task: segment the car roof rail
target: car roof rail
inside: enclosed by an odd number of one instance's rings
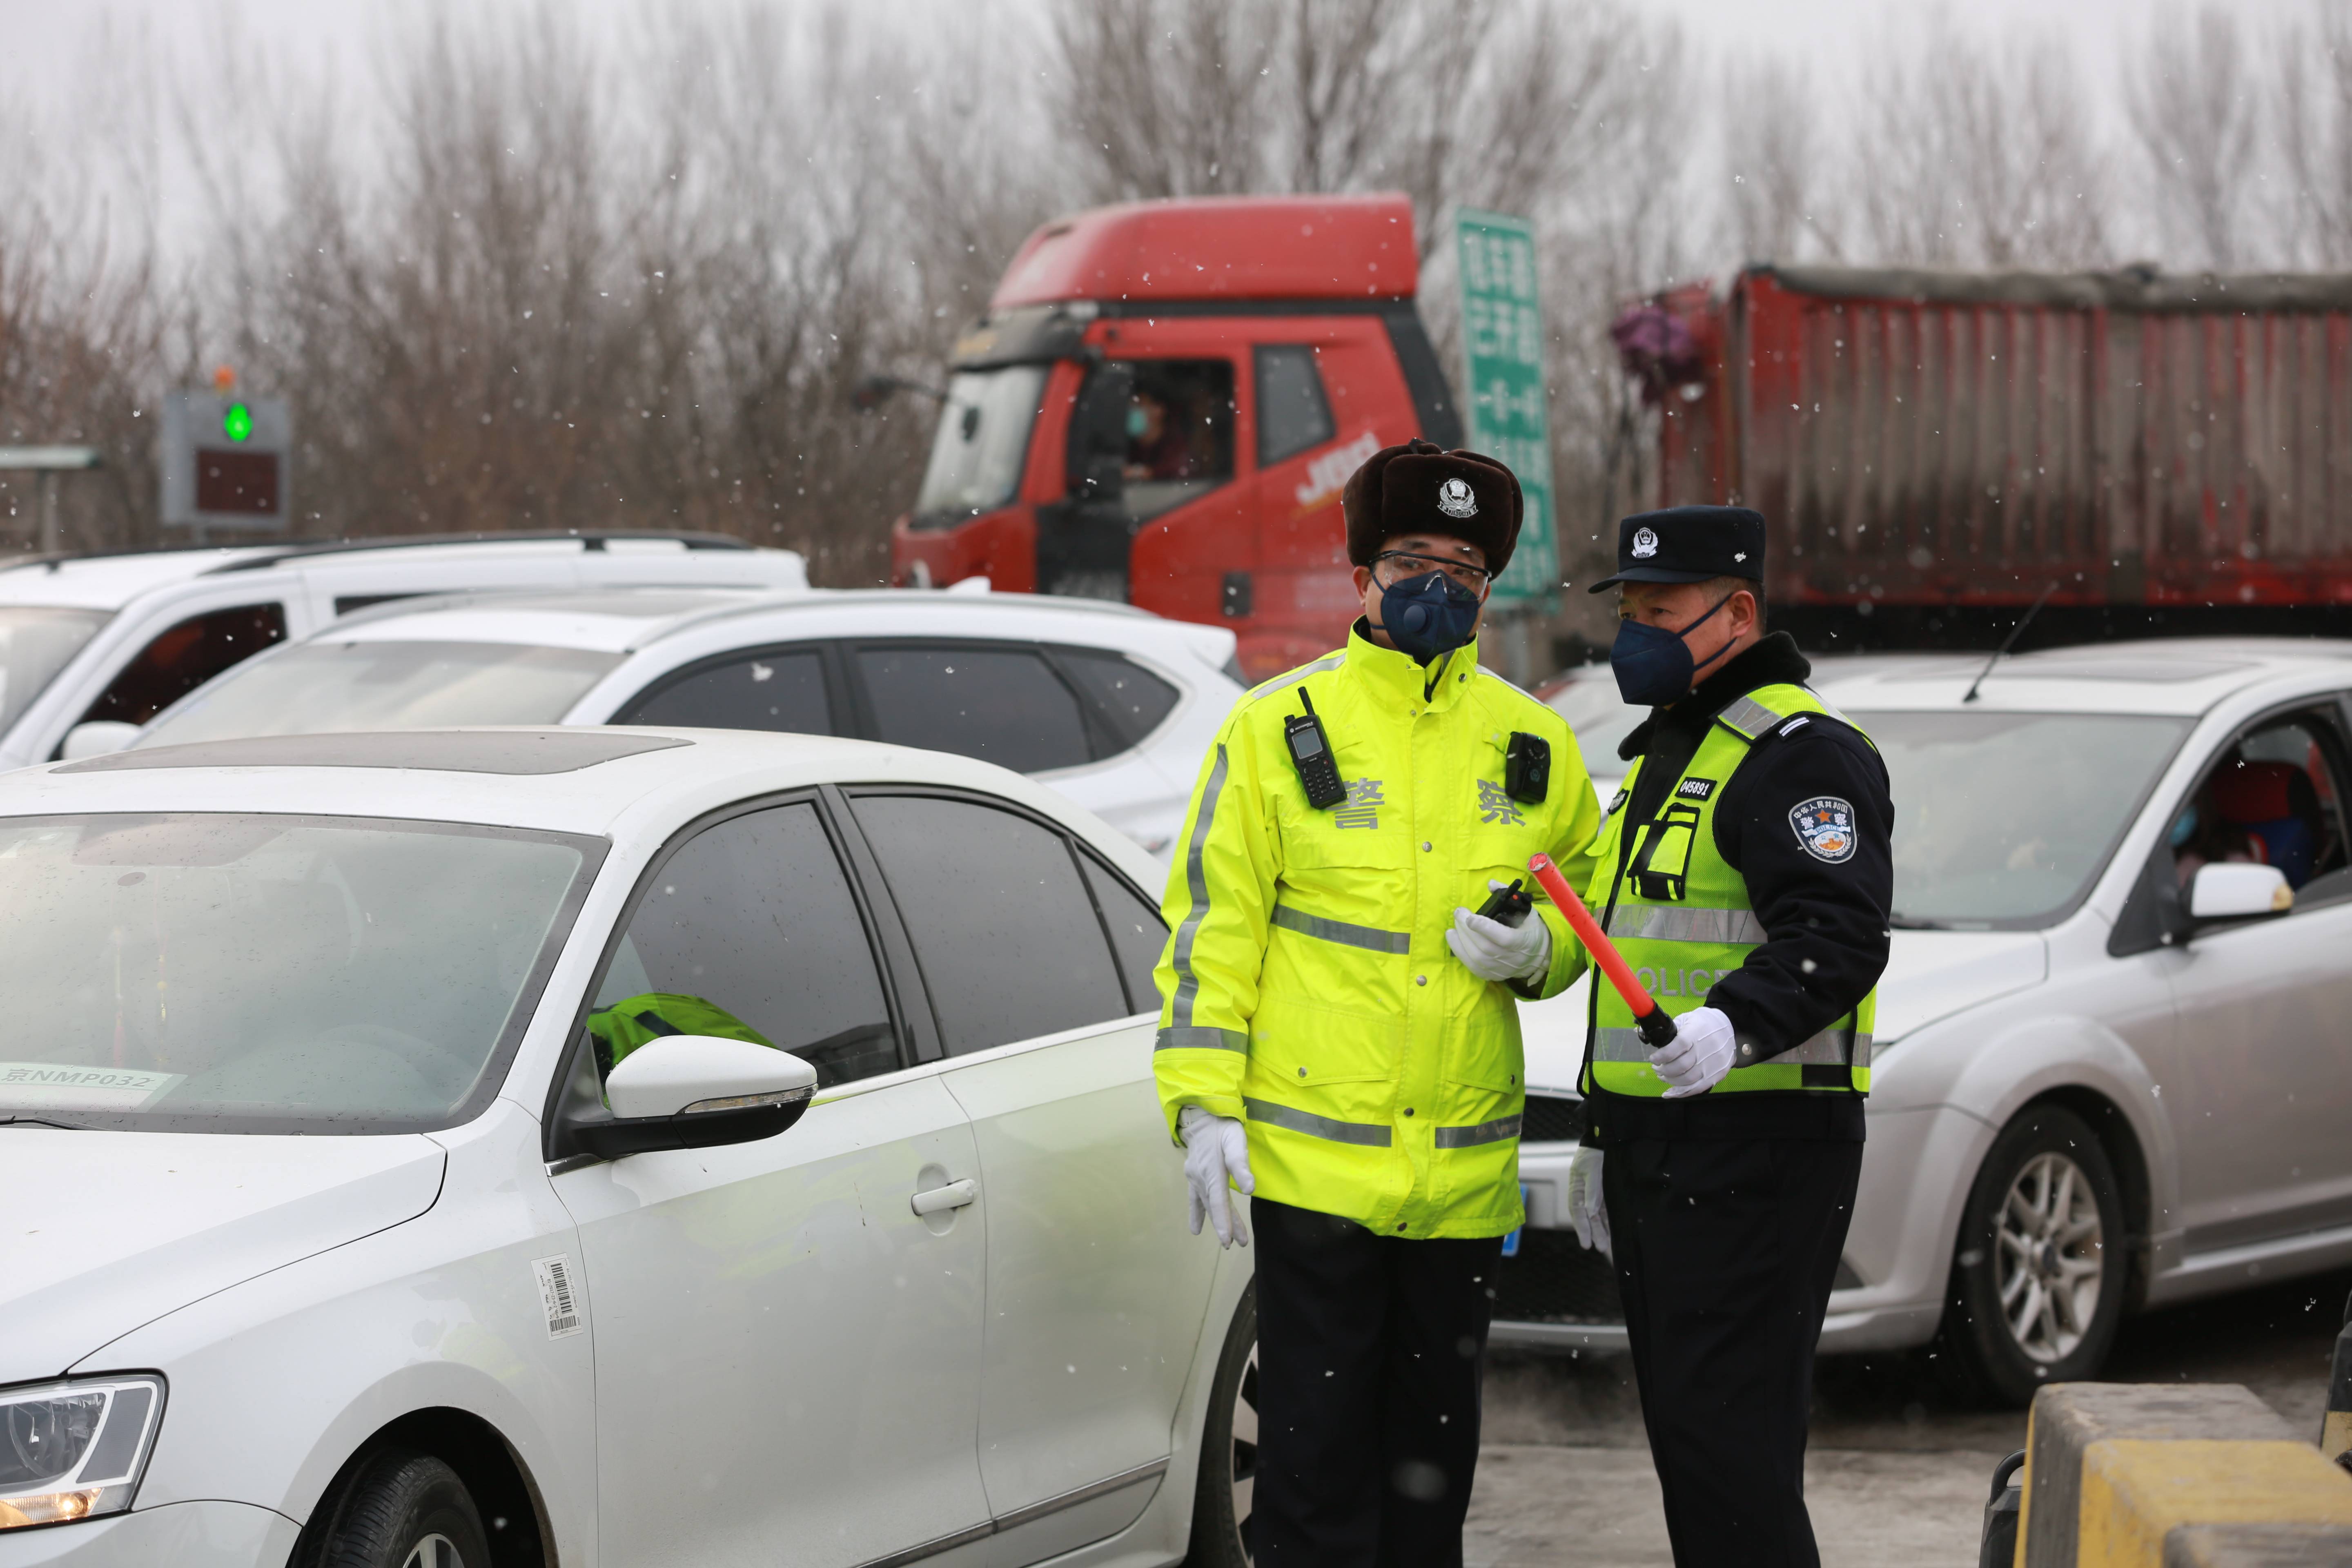
[[[222,563],[204,574],[219,574],[267,568],[290,561],[362,552],[458,544],[576,540],[586,552],[603,552],[612,541],[650,541],[679,542],[688,550],[748,552],[757,548],[751,542],[733,535],[702,531],[637,529],[587,529],[564,531],[518,531],[406,535],[290,543],[246,559]]]

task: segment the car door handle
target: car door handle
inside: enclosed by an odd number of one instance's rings
[[[976,1201],[978,1191],[976,1182],[971,1179],[962,1179],[941,1186],[915,1194],[910,1200],[910,1207],[915,1215],[922,1216],[966,1206]]]

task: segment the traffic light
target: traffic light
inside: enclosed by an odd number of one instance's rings
[[[208,527],[282,531],[289,526],[288,463],[290,448],[289,417],[283,400],[235,395],[235,375],[225,367],[215,377],[215,390],[167,393],[161,429],[161,521],[167,527],[190,527],[200,538]]]

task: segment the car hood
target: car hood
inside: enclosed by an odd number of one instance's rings
[[[2040,984],[2047,974],[2047,943],[2034,931],[1897,931],[1893,933],[1889,962],[1880,980],[1874,1037],[1881,1047],[1970,1005]],[[1551,1000],[1520,1005],[1528,1088],[1538,1093],[1574,1094],[1584,1046],[1588,975]]]
[[[1889,961],[1879,984],[1874,1037],[1878,1045],[1885,1046],[1967,1007],[2039,984],[2047,976],[2047,946],[2041,933],[2034,931],[1898,931],[1893,933]]]
[[[0,1128],[0,1192],[8,1195],[0,1225],[0,1384],[58,1375],[127,1331],[218,1290],[416,1216],[432,1206],[441,1184],[446,1156],[440,1146],[424,1136],[278,1137],[67,1131],[21,1125]]]

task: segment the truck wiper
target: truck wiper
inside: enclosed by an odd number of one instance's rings
[[[9,1114],[0,1116],[0,1126],[14,1125],[36,1125],[70,1131],[80,1131],[90,1130],[84,1124],[37,1116]]]
[[[1887,919],[1890,929],[1921,931],[1941,931],[1954,929],[1945,922],[1892,912]]]

